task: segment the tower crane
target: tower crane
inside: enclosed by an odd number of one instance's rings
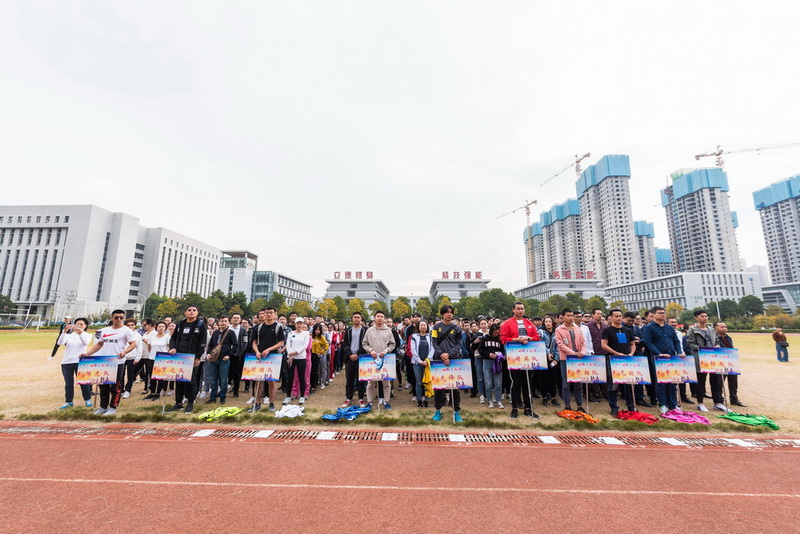
[[[575,161],[570,163],[555,174],[540,184],[540,187],[551,181],[559,176],[574,165],[576,174],[579,178],[582,171],[580,163],[583,160],[591,156],[591,153],[588,152],[582,155],[575,155]]]
[[[531,224],[530,217],[530,206],[538,202],[535,200],[529,202],[527,198],[524,205],[513,210],[496,218],[499,219],[517,212],[523,209],[525,210],[527,224],[526,229],[527,234],[526,245],[528,256],[527,260],[528,262],[528,283],[532,283],[534,279],[534,266],[533,262],[532,239],[530,228]]]
[[[749,152],[759,152],[763,150],[768,150],[772,149],[785,148],[800,146],[800,143],[792,143],[790,144],[770,145],[762,147],[752,147],[733,150],[723,150],[721,145],[717,145],[716,150],[710,153],[698,154],[694,156],[696,160],[700,160],[701,158],[714,156],[716,159],[715,163],[717,167],[722,168],[724,164],[723,154],[731,154]]]

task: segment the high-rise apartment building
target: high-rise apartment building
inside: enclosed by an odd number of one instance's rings
[[[529,283],[546,279],[548,271],[545,253],[545,244],[542,226],[540,222],[534,222],[524,233],[525,247],[529,275],[532,267],[533,273],[533,277],[528,276]],[[527,239],[530,235],[531,242],[531,251],[529,251]]]
[[[668,276],[673,274],[676,272],[672,257],[671,249],[655,248],[656,266],[656,277]]]
[[[666,210],[672,255],[677,272],[740,272],[741,268],[735,230],[738,225],[735,213],[731,213],[728,196],[729,188],[726,173],[720,168],[704,168],[691,170],[680,170],[672,174],[672,184],[661,192],[662,205]]]
[[[584,170],[576,183],[576,190],[580,207],[580,230],[583,241],[583,256],[586,270],[594,272],[596,277],[605,280],[605,284],[609,286],[625,284],[642,279],[641,262],[637,256],[638,252],[634,240],[634,230],[629,187],[630,171],[629,159],[627,155],[606,155],[593,165]]]
[[[796,175],[753,193],[755,207],[759,211],[767,254],[771,283],[775,285],[800,283],[800,175]]]
[[[639,259],[641,272],[644,279],[649,279],[658,276],[657,271],[656,253],[654,243],[654,224],[646,221],[634,221],[634,236],[637,249],[636,257]]]
[[[540,222],[542,227],[546,269],[545,273],[548,278],[560,278],[564,270],[573,273],[583,273],[585,269],[583,254],[582,236],[580,230],[580,208],[577,199],[570,199],[563,203],[553,206],[549,211],[542,213]]]

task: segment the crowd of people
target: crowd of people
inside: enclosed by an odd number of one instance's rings
[[[200,317],[198,307],[188,306],[181,321],[144,319],[140,325],[121,310],[113,311],[110,324],[90,335],[86,318],[66,319],[50,358],[63,345],[62,369],[65,385],[64,409],[74,406],[74,382],[80,358],[92,355],[116,356],[119,362],[115,383],[99,385],[99,406],[93,407],[91,386],[80,386],[83,401],[99,415],[114,415],[124,399],[130,398],[138,379],[143,386],[142,397],[149,402],[172,397],[168,411],[193,412],[199,399],[208,404],[224,404],[243,395],[251,411],[276,410],[276,404],[305,403],[307,398],[331,385],[335,377],[343,376],[344,407],[374,405],[389,411],[401,394],[410,396],[411,405],[423,410],[430,408],[423,377],[430,361],[471,360],[474,387],[465,391],[482,409],[503,410],[510,404],[509,416],[539,418],[533,404],[571,410],[587,413],[587,403],[608,402],[611,415],[617,415],[620,393],[628,410],[657,405],[662,413],[689,404],[706,413],[705,398],[711,397],[714,410],[728,411],[727,404],[744,407],[738,396],[738,376],[698,373],[698,382],[687,389],[685,384],[614,385],[607,357],[607,384],[588,384],[567,382],[566,356],[607,355],[643,355],[648,357],[651,377],[655,378],[655,358],[660,355],[697,356],[702,347],[734,347],[724,322],[709,323],[707,311],[696,310],[694,324],[680,327],[675,319],[667,319],[664,307],[655,307],[643,315],[614,308],[607,313],[599,309],[582,312],[565,308],[558,314],[528,317],[523,303],[516,302],[508,318],[479,317],[455,319],[453,306],[442,306],[438,318],[423,318],[417,313],[396,323],[380,311],[367,323],[361,313],[353,313],[349,324],[317,317],[278,314],[269,306],[247,320],[237,313],[213,318]],[[154,358],[158,352],[192,354],[195,360],[190,382],[152,380]],[[525,344],[540,341],[546,348],[548,369],[529,371],[507,368],[506,345],[512,342]],[[279,352],[282,356],[280,381],[242,381],[242,373],[246,353],[261,358]],[[359,357],[367,355],[380,361],[388,354],[396,354],[396,380],[359,381]],[[461,390],[435,390],[432,420],[439,421],[446,406],[452,407],[454,421],[461,421]],[[725,380],[730,397],[725,403]]]

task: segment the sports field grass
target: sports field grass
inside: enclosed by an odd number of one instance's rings
[[[101,419],[82,406],[60,412],[57,408],[64,402],[64,387],[60,369],[60,361],[64,349],[60,348],[55,360],[47,360],[57,333],[52,331],[32,332],[0,331],[0,414],[6,419]],[[739,398],[749,406],[740,412],[766,415],[777,422],[782,432],[800,434],[800,417],[797,412],[800,401],[800,391],[797,386],[800,375],[800,354],[796,359],[792,353],[793,348],[800,347],[800,335],[789,334],[790,348],[790,363],[777,363],[774,351],[774,344],[768,334],[734,334],[733,338],[741,353],[743,373],[739,380]],[[611,419],[606,403],[587,403],[587,410],[603,420],[599,425],[577,424],[555,416],[556,408],[541,406],[541,400],[534,399],[535,410],[542,416],[537,425],[524,418],[513,420],[509,418],[510,400],[504,410],[490,410],[468,394],[462,395],[462,413],[466,427],[473,429],[512,429],[535,428],[552,430],[586,428],[614,430],[651,429],[640,423]],[[407,389],[397,392],[391,412],[371,413],[352,422],[332,423],[338,427],[376,425],[395,428],[410,427],[418,428],[452,426],[452,412],[445,409],[443,421],[437,425],[430,423],[433,409],[421,410],[416,408]],[[227,422],[233,424],[290,424],[297,426],[324,424],[319,417],[324,413],[333,413],[344,398],[343,375],[335,377],[331,386],[314,394],[306,403],[306,417],[299,419],[275,419],[271,413],[242,414]],[[117,417],[109,418],[118,421],[152,421],[191,422],[197,420],[184,414],[160,416],[160,404],[142,400],[142,384],[135,383],[131,398],[122,400]],[[651,430],[672,431],[748,431],[750,427],[717,419],[711,411],[712,427],[664,422],[655,425]],[[243,395],[238,399],[229,398],[228,406],[244,406],[248,396]],[[195,415],[207,409],[204,401],[197,399]],[[75,387],[75,405],[82,405],[79,388]],[[642,410],[656,415],[656,408]]]

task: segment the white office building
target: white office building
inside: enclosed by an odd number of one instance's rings
[[[756,272],[684,272],[667,276],[606,288],[606,300],[610,302],[621,300],[628,309],[635,310],[657,306],[665,307],[670,303],[676,303],[689,310],[705,306],[710,302],[717,302],[724,299],[738,301],[747,294],[763,298],[761,277]]]
[[[311,285],[279,272],[271,271],[256,271],[253,276],[252,297],[252,301],[261,298],[267,300],[271,298],[273,293],[276,292],[283,296],[287,305],[291,307],[298,301],[304,301],[312,303],[311,291]]]
[[[771,283],[777,285],[800,283],[800,173],[753,193],[755,207],[759,211],[767,254]]]
[[[246,251],[222,251],[222,255],[219,263],[219,272],[217,280],[217,288],[221,290],[228,295],[239,292],[245,293],[248,302],[252,302],[253,281],[257,266],[257,261],[258,257],[253,253]]]
[[[382,280],[371,278],[334,278],[324,280],[328,285],[324,298],[332,299],[338,296],[347,302],[354,298],[360,299],[366,307],[375,302],[382,302],[389,306],[390,300],[390,293],[387,287]]]
[[[616,285],[634,282],[643,278],[637,248],[634,241],[634,230],[629,185],[631,171],[628,155],[606,155],[593,165],[584,170],[576,183],[576,190],[580,207],[580,229],[582,240],[585,270],[594,272],[596,278],[604,280],[607,285]]]
[[[429,291],[429,297],[432,303],[439,297],[446,296],[454,303],[466,297],[477,297],[484,291],[488,289],[487,286],[491,281],[490,279],[478,278],[480,279],[471,278],[467,279],[463,278],[454,279],[450,278],[440,278],[432,281]]]
[[[164,228],[149,228],[141,226],[138,218],[128,214],[112,212],[94,205],[28,205],[24,206],[0,206],[0,293],[9,296],[18,306],[26,311],[56,318],[68,312],[74,316],[94,314],[106,309],[120,308],[132,313],[137,311],[151,293],[173,297],[179,297],[190,291],[207,296],[216,288],[220,250],[198,241]]]
[[[737,272],[742,270],[740,262],[735,230],[738,225],[735,212],[731,212],[728,197],[729,188],[726,173],[721,169],[716,167],[690,170],[680,170],[672,173],[672,184],[661,192],[662,206],[665,207],[670,237],[670,247],[677,272]]]
[[[521,299],[535,299],[540,301],[544,301],[555,295],[565,295],[568,293],[577,293],[581,298],[588,299],[594,296],[605,298],[605,291],[602,280],[592,279],[558,278],[560,279],[554,279],[542,280],[528,285],[513,292],[515,296]]]

